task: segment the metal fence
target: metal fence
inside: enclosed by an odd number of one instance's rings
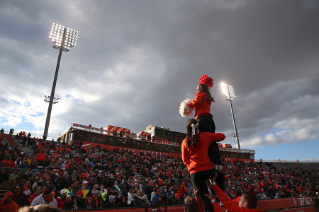
[[[24,168],[5,167],[0,167],[0,169],[7,169],[8,174],[9,173],[11,173],[15,170],[18,170],[18,174],[20,172],[24,173],[28,170]],[[45,169],[43,168],[39,168],[35,169],[31,169],[31,174],[35,175],[35,173],[44,174]]]

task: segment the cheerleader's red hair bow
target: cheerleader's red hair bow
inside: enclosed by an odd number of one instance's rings
[[[210,88],[214,85],[213,80],[212,78],[207,76],[207,75],[204,74],[200,79],[199,77],[199,84],[205,84],[209,87],[207,88]]]

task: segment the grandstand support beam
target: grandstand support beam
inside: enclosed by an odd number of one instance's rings
[[[53,82],[50,98],[47,115],[43,137],[43,141],[45,141],[48,135],[48,131],[50,120],[52,108],[54,96],[55,94],[55,89],[57,81],[58,74],[60,63],[61,58],[63,49],[63,45],[60,45],[59,53],[57,63],[56,69]],[[64,40],[66,33],[66,29],[65,27],[63,33],[62,42],[60,43],[64,44]]]

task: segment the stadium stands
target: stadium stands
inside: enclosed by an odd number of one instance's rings
[[[5,155],[10,155],[11,159],[15,163],[14,167],[2,168],[7,170],[10,177],[15,178],[14,169],[18,167],[18,172],[28,173],[22,176],[26,181],[30,181],[30,192],[26,192],[29,186],[22,185],[22,191],[29,196],[36,192],[36,187],[40,185],[53,189],[55,198],[68,202],[70,198],[76,198],[78,202],[78,209],[86,207],[78,192],[91,196],[97,201],[102,200],[98,207],[105,208],[110,206],[107,202],[114,197],[116,205],[120,203],[123,196],[127,199],[131,198],[128,207],[141,206],[140,199],[146,199],[152,203],[154,192],[154,188],[158,187],[167,207],[175,202],[175,194],[179,192],[182,196],[193,195],[192,186],[189,180],[189,174],[181,159],[177,157],[171,157],[144,155],[117,149],[108,150],[99,148],[84,148],[79,141],[73,141],[73,145],[50,141],[43,142],[38,139],[17,134],[13,139],[10,135],[5,135],[1,147],[0,161],[4,160]],[[309,198],[310,204],[316,192],[319,192],[318,163],[306,163],[266,162],[246,163],[237,161],[233,163],[224,164],[224,173],[227,187],[226,192],[230,198],[235,199],[244,192],[253,193],[258,199],[266,201],[277,199],[288,198],[292,203],[294,198]],[[0,189],[6,189],[8,184],[12,184],[9,179],[6,183],[2,172]],[[67,189],[68,199],[61,196],[61,189]],[[39,167],[35,163],[42,160],[43,164]],[[144,194],[137,195],[138,190],[142,190]],[[70,203],[67,207],[75,208],[74,204]],[[45,156],[44,160],[38,156],[43,153]],[[28,162],[26,166],[22,165],[24,161]],[[30,173],[26,171],[31,168]],[[146,200],[144,207],[148,204]]]

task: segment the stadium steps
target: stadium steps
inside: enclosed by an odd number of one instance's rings
[[[307,164],[301,163],[273,163],[274,166],[278,168],[286,169],[290,170],[291,168],[293,172],[297,173],[301,173],[305,170],[308,170],[309,171],[315,167],[312,166]],[[299,167],[300,165],[301,169],[296,169],[296,167]]]
[[[319,170],[319,163],[309,163],[309,165],[311,168],[312,169]]]
[[[16,144],[20,146],[20,140],[15,138],[12,138]]]
[[[294,169],[298,166],[294,163],[289,163],[287,164],[283,163],[280,163],[276,164],[276,167],[284,169],[286,169],[290,170],[290,168],[293,172],[298,173],[300,173],[304,170],[296,169]],[[303,167],[301,168],[303,169]]]
[[[8,190],[0,190],[0,200],[2,200],[3,199],[5,194],[7,191]]]
[[[10,146],[14,146],[19,147],[19,143],[18,145],[13,139],[12,136],[8,134],[4,134],[4,138],[6,139]]]
[[[20,140],[13,138],[12,137],[13,141],[16,143],[16,147],[17,146],[25,153],[23,154],[27,154],[32,153],[32,150],[30,148],[22,146],[21,144],[20,146]]]
[[[25,155],[26,154],[32,154],[32,150],[30,148],[26,147],[21,147],[21,148]]]

